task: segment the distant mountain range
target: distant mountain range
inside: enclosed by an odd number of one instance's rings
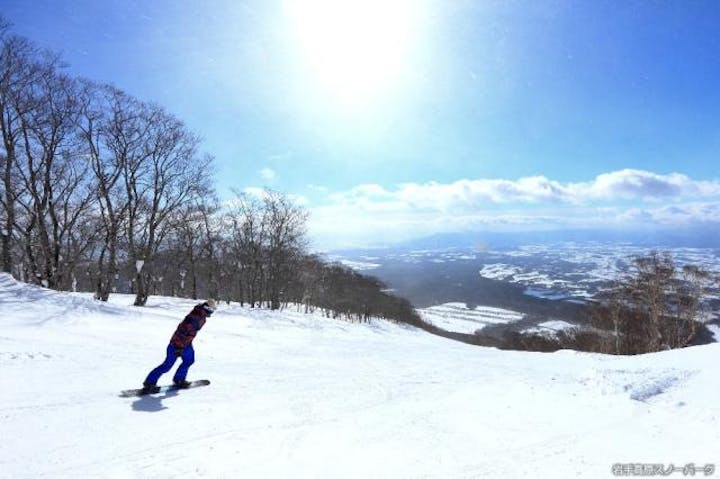
[[[582,229],[502,233],[475,231],[477,232],[443,233],[404,242],[393,245],[388,249],[413,250],[444,250],[450,248],[474,248],[479,250],[515,247],[527,244],[570,242],[584,243],[590,241],[620,243],[631,243],[638,246],[676,248],[681,247],[704,248],[720,248],[720,228],[716,225],[706,227],[668,229],[622,230],[600,230]]]

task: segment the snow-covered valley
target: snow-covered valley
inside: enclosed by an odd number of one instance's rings
[[[139,386],[148,371],[162,361],[165,347],[177,323],[195,303],[191,300],[151,297],[147,308],[132,308],[130,296],[113,295],[109,305],[93,301],[88,294],[58,293],[15,282],[10,276],[0,274],[0,299],[5,311],[0,322],[0,372],[4,386],[0,399],[0,478],[61,477],[246,477],[470,478],[479,477],[610,477],[613,464],[720,464],[720,389],[717,378],[720,343],[636,357],[613,357],[562,351],[551,354],[504,351],[461,344],[408,327],[380,321],[355,324],[289,310],[273,312],[223,304],[195,339],[196,361],[188,378],[212,380],[210,387],[131,399],[118,398],[119,390]]]

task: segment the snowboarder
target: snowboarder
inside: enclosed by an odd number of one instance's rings
[[[209,298],[206,302],[197,304],[178,326],[168,345],[166,358],[164,362],[150,372],[143,384],[144,388],[148,390],[157,388],[157,382],[162,375],[166,373],[172,368],[178,357],[183,359],[174,376],[173,382],[176,386],[182,388],[187,387],[191,384],[185,379],[189,368],[194,362],[194,351],[192,342],[198,331],[202,328],[206,321],[214,312],[216,308],[216,301]]]

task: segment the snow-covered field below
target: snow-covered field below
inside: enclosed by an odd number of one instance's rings
[[[479,306],[469,309],[465,303],[452,302],[416,310],[423,320],[447,331],[469,334],[473,334],[489,325],[507,324],[521,320],[525,316],[521,313],[501,308]]]
[[[532,328],[527,329],[523,332],[528,333],[546,335],[552,336],[556,333],[562,331],[571,330],[577,328],[577,326],[568,322],[560,320],[551,320],[549,321],[543,322]]]
[[[139,386],[148,371],[162,361],[167,340],[194,301],[153,297],[146,308],[134,308],[130,296],[113,295],[111,304],[96,303],[89,296],[58,293],[17,283],[7,275],[0,275],[0,371],[3,387],[0,396],[0,478],[146,478],[274,478],[323,477],[334,478],[519,478],[610,477],[613,464],[720,464],[720,388],[718,378],[720,344],[634,357],[611,357],[563,351],[551,354],[501,351],[454,342],[407,327],[376,321],[366,324],[354,324],[291,311],[273,312],[223,304],[195,339],[196,361],[188,378],[212,380],[209,387],[131,399],[118,398],[119,390]]]

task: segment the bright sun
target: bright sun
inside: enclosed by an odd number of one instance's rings
[[[399,78],[407,63],[412,38],[413,0],[287,0],[286,10],[292,23],[295,36],[314,79],[327,94],[331,94],[336,100],[351,105],[358,105],[370,100],[391,87]]]

